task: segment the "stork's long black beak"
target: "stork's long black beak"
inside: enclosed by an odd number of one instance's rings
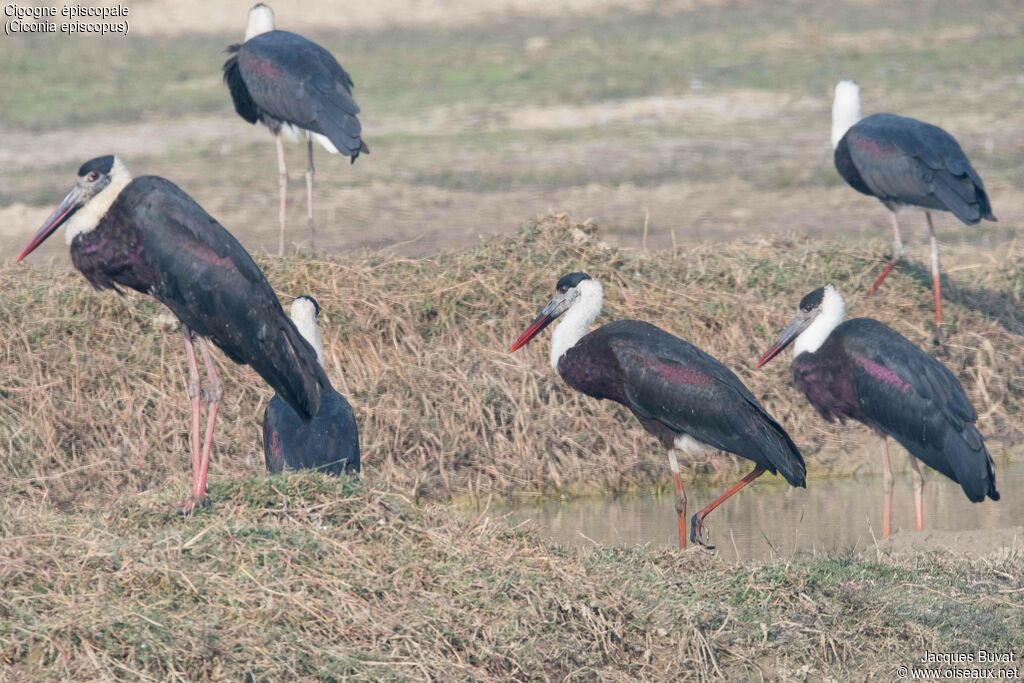
[[[556,297],[550,301],[540,312],[531,324],[516,340],[508,351],[512,353],[524,346],[532,339],[555,320],[560,315],[559,306],[562,300]]]
[[[20,262],[38,247],[77,211],[82,205],[80,188],[76,185],[72,188],[54,211],[50,215],[25,247],[16,258],[16,262]]]
[[[797,315],[783,331],[767,350],[762,354],[755,367],[760,368],[785,349],[802,332],[806,329],[813,320],[814,316],[801,310]]]

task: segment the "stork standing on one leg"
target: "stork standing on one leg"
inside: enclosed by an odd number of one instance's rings
[[[227,48],[232,56],[223,64],[224,79],[229,89],[237,114],[250,123],[260,121],[274,134],[277,149],[280,196],[279,216],[280,226],[278,254],[284,254],[285,245],[287,178],[282,132],[297,139],[300,133],[305,136],[308,155],[306,182],[311,247],[315,250],[315,235],[312,192],[314,179],[313,142],[317,142],[330,153],[348,155],[353,163],[361,153],[370,153],[361,137],[360,110],[352,95],[353,81],[330,52],[310,40],[291,32],[275,30],[275,15],[270,7],[261,3],[250,8],[244,42]]]
[[[206,482],[221,391],[220,381],[205,339],[209,338],[235,362],[252,366],[304,420],[318,413],[322,395],[330,385],[313,349],[288,318],[266,278],[239,242],[175,184],[154,175],[133,178],[118,158],[109,155],[90,160],[80,167],[76,183],[16,259],[21,261],[63,225],[74,267],[98,290],[128,288],[150,295],[167,306],[181,322],[189,371],[188,390],[192,408],[192,496],[181,505],[186,513],[205,501]],[[201,402],[199,370],[193,343],[195,333],[206,369],[208,413],[204,439],[200,442]]]
[[[970,501],[998,500],[993,462],[976,427],[977,414],[958,380],[945,366],[892,329],[875,320],[863,318],[844,321],[844,303],[838,291],[830,284],[805,295],[795,318],[757,362],[760,368],[793,342],[793,382],[827,421],[853,419],[866,425],[882,437],[884,477],[883,538],[890,534],[893,479],[887,437],[892,437],[908,450],[913,473],[917,531],[923,530],[923,478],[918,465],[918,459],[960,484]]]
[[[781,473],[791,485],[804,488],[806,471],[802,455],[783,428],[768,414],[741,381],[723,364],[694,346],[646,322],[631,320],[616,321],[588,332],[603,305],[602,285],[584,273],[570,273],[558,279],[555,295],[511,347],[511,353],[519,349],[560,316],[565,315],[552,334],[551,365],[571,387],[594,398],[612,400],[629,408],[647,431],[657,437],[668,450],[676,489],[680,548],[686,548],[686,500],[674,449],[691,456],[703,455],[720,449],[755,462],[754,470],[700,511],[691,520],[690,540],[705,546],[703,521],[709,513],[764,472]]]
[[[320,410],[309,420],[304,420],[280,395],[276,395],[268,402],[264,415],[263,427],[265,460],[268,471],[276,474],[286,470],[312,469],[334,475],[359,473],[360,469],[359,437],[353,410],[346,399],[331,387],[325,387],[321,393]],[[314,349],[321,366],[324,360],[322,342],[317,320],[320,309],[316,299],[306,295],[295,298],[291,306],[291,318],[300,332]]]
[[[832,140],[836,169],[846,182],[857,191],[878,199],[890,210],[894,234],[892,257],[868,292],[869,296],[875,293],[905,253],[896,213],[904,207],[924,209],[929,231],[935,314],[935,342],[941,344],[941,289],[938,244],[931,214],[933,210],[951,212],[965,224],[973,225],[984,219],[996,222],[982,180],[954,137],[940,128],[916,119],[879,112],[861,120],[859,87],[853,81],[842,81],[836,85],[832,113]]]

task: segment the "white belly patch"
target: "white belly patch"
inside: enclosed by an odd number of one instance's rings
[[[708,455],[712,453],[717,449],[686,434],[674,438],[674,447],[684,455],[690,458]]]

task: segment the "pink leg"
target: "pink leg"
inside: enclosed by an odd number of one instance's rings
[[[678,516],[677,522],[678,532],[679,546],[681,550],[687,549],[686,521],[687,501],[677,459],[674,451],[670,449],[669,453],[670,469],[673,476],[676,495],[675,505]]]
[[[939,258],[938,244],[932,219],[931,212],[925,212],[929,230],[931,253],[931,264],[933,284],[933,291],[935,315],[935,323],[934,342],[941,346],[942,342],[941,319],[941,284]]]
[[[915,508],[915,529],[920,532],[924,530],[923,513],[923,492],[924,482],[917,458],[912,455],[909,455],[912,468],[912,475],[914,492]]]
[[[306,174],[307,194],[308,216],[308,221],[310,233],[310,249],[311,253],[316,253],[316,240],[313,207],[313,187],[315,171],[313,161],[313,142],[312,137],[307,136],[308,164]]]
[[[285,249],[285,245],[287,193],[287,183],[288,179],[283,142],[280,131],[275,137],[275,141],[278,160],[278,172],[280,199],[279,206],[279,220],[280,226],[278,250],[278,256],[284,255]]]
[[[199,338],[199,346],[202,354],[207,375],[206,397],[208,402],[208,416],[200,464],[198,488],[195,494],[198,500],[204,500],[206,495],[206,485],[208,469],[211,457],[213,437],[222,389],[221,382],[205,339]]]
[[[894,482],[892,471],[887,438],[882,438],[883,452],[883,489],[884,493],[883,512],[883,525],[882,532],[883,538],[889,538],[891,527],[892,495]]]
[[[201,416],[200,393],[200,380],[198,366],[193,344],[191,330],[183,324],[181,329],[184,340],[189,374],[189,380],[186,387],[190,400],[192,411],[192,425],[190,439],[192,462],[192,490],[194,496],[196,492],[197,480],[201,460],[200,453],[200,426]]]

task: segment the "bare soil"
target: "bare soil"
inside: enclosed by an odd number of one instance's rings
[[[398,25],[417,26],[458,26],[505,20],[519,16],[548,17],[595,14],[617,9],[644,11],[653,8],[668,11],[721,4],[721,0],[673,0],[658,2],[654,0],[377,0],[373,2],[339,4],[330,0],[277,0],[270,4],[276,12],[278,27],[293,30],[354,29],[378,28]],[[229,0],[213,3],[196,0],[150,0],[132,6],[132,31],[145,35],[172,35],[198,32],[243,34],[247,12],[254,2],[250,0]]]

